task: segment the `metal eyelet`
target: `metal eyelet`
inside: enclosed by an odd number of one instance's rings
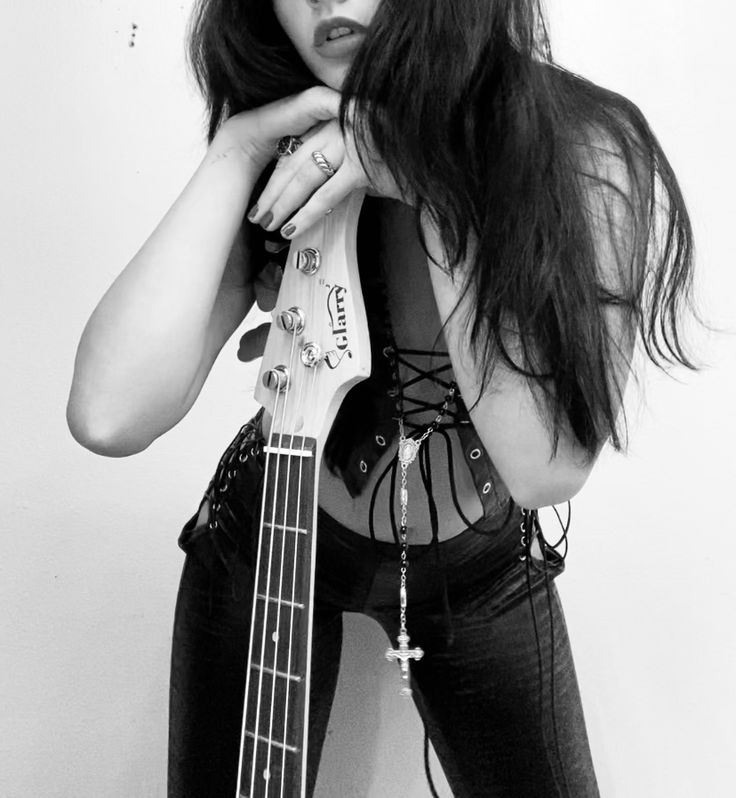
[[[490,482],[487,482],[483,485],[482,492],[484,495],[489,493],[492,487]]]
[[[376,435],[375,438],[376,443],[380,446],[382,446],[382,447],[386,445],[386,441],[384,437],[381,435]]]
[[[481,455],[481,450],[478,448],[473,448],[475,449],[471,450],[470,455],[469,455],[472,460],[477,460]]]
[[[359,467],[362,473],[367,473],[368,468],[366,463],[365,460],[361,460],[359,464]]]

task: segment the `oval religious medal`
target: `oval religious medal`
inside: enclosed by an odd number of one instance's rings
[[[400,463],[407,465],[411,464],[415,458],[420,444],[415,440],[411,438],[402,438],[399,443],[398,456]]]

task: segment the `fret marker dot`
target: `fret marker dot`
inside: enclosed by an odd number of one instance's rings
[[[272,634],[271,638],[274,643],[278,642],[278,640],[279,636],[277,632],[272,633]]]
[[[270,772],[268,769],[264,769],[263,774],[263,779],[266,781],[268,781],[270,777]]]

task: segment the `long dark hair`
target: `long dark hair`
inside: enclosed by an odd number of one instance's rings
[[[475,359],[483,365],[482,386],[488,386],[498,360],[539,387],[534,394],[554,433],[555,454],[562,425],[567,423],[591,458],[608,437],[616,450],[623,448],[616,413],[621,396],[611,369],[638,331],[648,357],[661,368],[678,363],[697,370],[680,337],[684,309],[695,312],[692,293],[694,243],[690,221],[676,177],[654,133],[636,104],[554,63],[540,0],[382,0],[343,84],[340,125],[352,128],[365,169],[370,174],[370,149],[374,149],[416,208],[417,229],[426,251],[420,220],[426,212],[438,226],[448,266],[471,294],[473,311],[467,317]],[[190,60],[208,104],[210,140],[226,117],[318,84],[286,36],[274,14],[271,0],[199,0],[190,31]],[[612,310],[624,325],[609,327]]]

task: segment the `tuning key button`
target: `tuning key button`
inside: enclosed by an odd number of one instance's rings
[[[314,367],[320,363],[322,359],[320,346],[316,343],[310,342],[303,347],[301,353],[301,360],[304,365],[310,368]]]
[[[288,386],[289,379],[288,370],[285,366],[279,365],[263,373],[262,379],[263,385],[268,389],[280,392],[285,391]]]
[[[298,251],[296,263],[296,267],[305,274],[312,275],[319,269],[321,262],[321,255],[319,250],[315,248],[309,247]]]
[[[297,307],[292,307],[287,310],[281,311],[276,317],[277,326],[284,331],[293,334],[299,334],[303,331],[305,323],[305,316],[303,310]]]

